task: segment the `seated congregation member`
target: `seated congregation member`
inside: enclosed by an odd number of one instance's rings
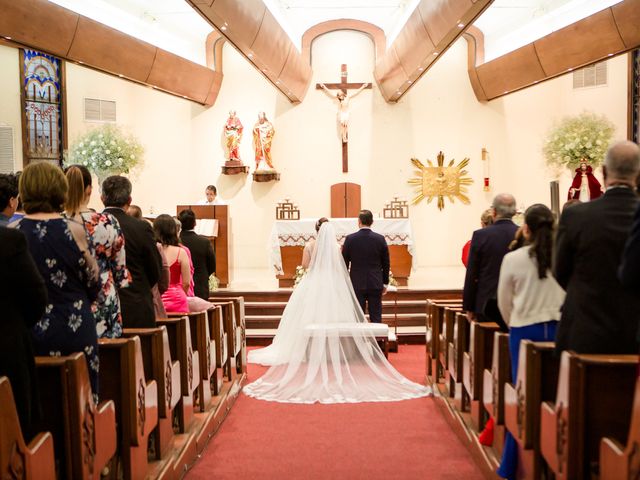
[[[162,299],[162,294],[168,289],[170,280],[170,271],[166,256],[164,253],[161,242],[156,242],[156,246],[161,258],[161,263],[162,265],[160,277],[157,283],[152,288],[153,301],[156,318],[165,318],[167,315]]]
[[[497,295],[498,305],[502,316],[509,329],[509,349],[511,361],[512,383],[516,384],[520,343],[524,339],[535,341],[554,341],[557,323],[560,318],[560,311],[565,297],[565,293],[551,274],[554,217],[550,209],[543,204],[534,204],[525,211],[525,223],[522,228],[525,245],[506,254],[501,264]],[[498,474],[504,478],[515,478],[518,454],[516,441],[508,432]]]
[[[493,224],[493,217],[491,209],[487,209],[482,213],[480,218],[481,224],[481,228],[484,228],[492,224]],[[467,267],[468,263],[468,259],[471,242],[470,239],[463,247],[462,252],[461,259],[464,266]]]
[[[619,279],[623,286],[628,289],[635,289],[636,293],[640,287],[640,205],[636,210],[630,236],[627,241],[619,270]]]
[[[97,399],[99,362],[95,319],[91,307],[99,292],[98,266],[90,252],[88,240],[82,225],[67,220],[60,215],[68,190],[67,181],[61,169],[46,162],[28,164],[20,179],[19,188],[26,214],[15,226],[26,236],[29,250],[44,281],[48,292],[48,302],[44,315],[31,330],[35,354],[49,356],[67,355],[82,351],[86,357],[93,394]]]
[[[209,299],[209,277],[215,272],[216,264],[215,256],[210,240],[204,236],[196,234],[194,230],[196,223],[196,215],[190,208],[179,212],[178,218],[182,226],[180,234],[180,239],[183,245],[189,249],[194,269],[193,275],[194,291],[195,296],[205,300]]]
[[[178,312],[180,313],[189,312],[189,307],[187,299],[187,295],[191,279],[189,258],[186,252],[179,244],[176,225],[173,217],[164,214],[158,216],[154,222],[154,231],[158,240],[162,245],[163,250],[168,262],[170,271],[170,280],[168,289],[161,295],[166,312]]]
[[[611,146],[607,152],[603,171],[606,190],[603,196],[593,201],[573,206],[562,213],[557,233],[554,271],[557,282],[567,291],[556,339],[556,351],[573,350],[579,353],[634,354],[638,349],[636,334],[640,312],[640,296],[637,292],[623,287],[617,275],[621,259],[639,201],[635,191],[635,181],[640,169],[640,148],[632,142],[621,142]]]
[[[155,312],[151,288],[159,281],[161,270],[161,258],[157,248],[152,229],[148,222],[131,217],[125,213],[127,208],[131,203],[131,195],[132,187],[131,182],[124,176],[110,176],[102,183],[102,201],[106,208],[104,212],[112,215],[116,218],[125,237],[126,249],[126,263],[131,276],[131,281],[128,287],[117,289],[121,305],[123,328],[149,328],[155,326]]]
[[[7,376],[10,381],[23,435],[28,442],[35,432],[34,425],[39,419],[38,397],[33,348],[30,336],[30,330],[43,316],[47,302],[47,291],[43,280],[27,248],[26,239],[20,231],[0,226],[0,302],[0,309],[2,313],[0,324],[0,376]]]
[[[463,306],[470,320],[491,321],[498,323],[505,331],[506,328],[498,310],[496,296],[499,274],[503,257],[509,250],[509,245],[513,241],[518,228],[511,220],[516,211],[516,200],[511,194],[498,194],[493,201],[492,209],[493,224],[475,231],[472,237],[463,292]]]
[[[18,181],[16,176],[12,174],[0,174],[0,226],[7,226],[15,213],[18,205]]]
[[[142,211],[140,207],[136,205],[129,205],[126,211],[128,215],[138,219],[143,220],[143,216]]]
[[[18,201],[16,209],[13,215],[9,220],[9,224],[24,217],[25,214],[20,195],[18,195]],[[16,186],[18,185],[19,179],[22,173],[23,172],[19,171],[15,173],[16,182]]]
[[[122,318],[119,298],[117,290],[127,287],[131,281],[131,276],[126,266],[125,239],[117,219],[108,213],[96,213],[89,210],[88,205],[92,191],[92,178],[88,169],[81,165],[75,165],[68,168],[66,173],[69,189],[65,206],[65,215],[69,220],[74,221],[83,226],[89,238],[92,252],[97,261],[100,273],[100,292],[94,306],[94,314],[96,322],[97,333],[99,338],[119,338],[122,334]]]

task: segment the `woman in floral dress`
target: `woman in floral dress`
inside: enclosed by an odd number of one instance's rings
[[[122,334],[122,318],[117,288],[126,288],[131,281],[131,276],[126,266],[125,240],[117,219],[108,213],[99,214],[89,210],[88,204],[92,191],[92,180],[91,175],[87,168],[81,165],[73,165],[67,169],[66,173],[69,189],[65,206],[65,216],[71,220],[83,225],[90,240],[90,248],[97,261],[100,274],[100,292],[93,306],[96,323],[97,334],[99,338],[119,338]]]
[[[82,227],[63,218],[60,214],[67,191],[67,182],[61,170],[48,162],[31,163],[25,168],[20,180],[19,189],[26,214],[15,226],[25,234],[29,250],[44,281],[48,292],[48,302],[43,317],[31,330],[35,354],[52,356],[67,355],[82,351],[86,357],[93,394],[97,399],[99,363],[96,327],[91,305],[97,296],[99,288],[97,263],[89,251],[88,240]]]

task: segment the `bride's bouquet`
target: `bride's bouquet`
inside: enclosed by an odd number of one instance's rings
[[[293,288],[295,288],[300,282],[306,273],[308,271],[305,269],[300,265],[296,267],[296,272],[295,272]]]

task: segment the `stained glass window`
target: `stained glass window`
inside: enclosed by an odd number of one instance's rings
[[[24,114],[24,131],[23,135],[24,157],[24,164],[34,161],[49,161],[56,164],[61,164],[65,142],[62,101],[63,97],[63,65],[60,59],[44,53],[33,50],[23,49],[21,55],[22,63],[22,94]]]

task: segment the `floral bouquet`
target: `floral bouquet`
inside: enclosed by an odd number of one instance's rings
[[[389,292],[393,292],[397,291],[398,284],[396,279],[395,279],[391,270],[389,272],[389,284],[387,290]]]
[[[209,278],[208,285],[209,283],[209,291],[212,292],[218,291],[219,287],[219,280],[213,273]]]
[[[295,272],[293,288],[294,288],[299,284],[306,273],[307,271],[300,265],[296,267],[296,272]]]
[[[77,140],[67,153],[65,157],[65,165],[80,164],[86,167],[100,178],[129,172],[135,167],[141,164],[144,149],[133,136],[124,134],[116,125],[108,124],[91,130],[80,137]]]
[[[585,160],[595,168],[601,164],[611,141],[616,126],[604,116],[585,112],[576,116],[566,117],[551,130],[543,146],[543,152],[549,165],[553,167],[566,167],[573,170],[579,167],[581,162]]]

